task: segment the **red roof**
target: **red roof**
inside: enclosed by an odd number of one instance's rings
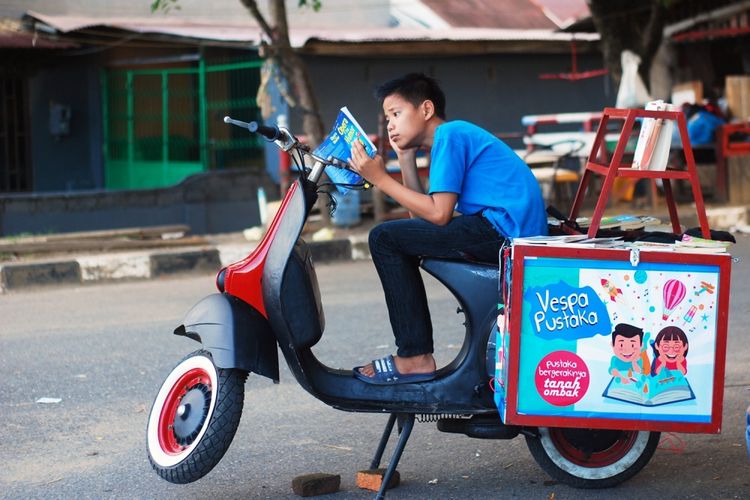
[[[457,27],[503,28],[518,29],[557,29],[563,27],[579,17],[588,15],[589,11],[585,0],[433,0],[421,0],[423,4],[427,6],[452,26]]]
[[[501,28],[524,29],[553,29],[557,27],[544,14],[541,9],[527,0],[510,0],[506,1],[488,0],[422,0],[423,3],[452,26],[459,27]]]

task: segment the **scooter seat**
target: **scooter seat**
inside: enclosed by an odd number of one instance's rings
[[[498,263],[486,263],[454,259],[426,258],[422,260],[421,267],[440,281],[450,290],[463,305],[475,310],[479,314],[486,314],[487,308],[492,303],[497,304],[499,300],[499,285],[500,269]]]
[[[429,257],[421,259],[421,267],[436,277],[446,274],[452,274],[456,272],[460,274],[466,273],[471,274],[481,272],[483,275],[487,273],[494,273],[496,278],[499,276],[499,265],[496,263],[492,263],[476,261],[471,261],[463,259],[455,259]]]

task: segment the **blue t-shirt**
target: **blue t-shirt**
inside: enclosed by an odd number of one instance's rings
[[[547,234],[547,219],[541,190],[538,183],[528,167],[518,155],[503,142],[482,128],[464,121],[443,122],[436,130],[431,151],[429,193],[450,192],[458,194],[456,210],[466,216],[482,212],[503,237],[520,237]]]

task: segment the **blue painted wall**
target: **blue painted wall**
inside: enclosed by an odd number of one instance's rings
[[[36,71],[29,81],[29,99],[31,110],[31,137],[34,192],[59,191],[72,191],[101,188],[103,183],[101,104],[98,69],[85,61],[72,57],[57,57],[54,63]],[[50,103],[56,103],[71,107],[70,135],[55,137],[50,131]]]
[[[540,80],[540,73],[570,72],[570,54],[499,54],[478,56],[363,59],[343,57],[307,57],[324,121],[327,125],[332,124],[340,107],[346,104],[367,132],[376,133],[379,106],[373,97],[373,89],[384,81],[414,71],[423,72],[438,79],[446,95],[448,118],[469,120],[493,132],[522,132],[521,117],[525,115],[568,112],[597,111],[614,104],[616,92],[612,90],[608,77],[600,77],[573,82],[562,80]],[[582,69],[597,69],[604,66],[600,54],[579,54],[578,67]],[[299,120],[297,116],[292,123],[296,130],[300,128]]]

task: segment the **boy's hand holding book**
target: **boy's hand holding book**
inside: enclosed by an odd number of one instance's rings
[[[352,154],[349,163],[354,171],[374,185],[378,185],[384,177],[388,176],[383,158],[377,154],[373,159],[368,155],[363,145],[359,142],[355,142],[352,146],[351,150]]]
[[[350,161],[352,147],[356,144],[363,144],[366,152],[374,157],[377,149],[362,128],[346,107],[342,107],[331,131],[319,146],[313,151],[313,155],[323,161],[332,163],[324,170],[340,192],[344,192],[348,189],[362,183],[362,177],[356,173],[348,170],[346,163]]]

